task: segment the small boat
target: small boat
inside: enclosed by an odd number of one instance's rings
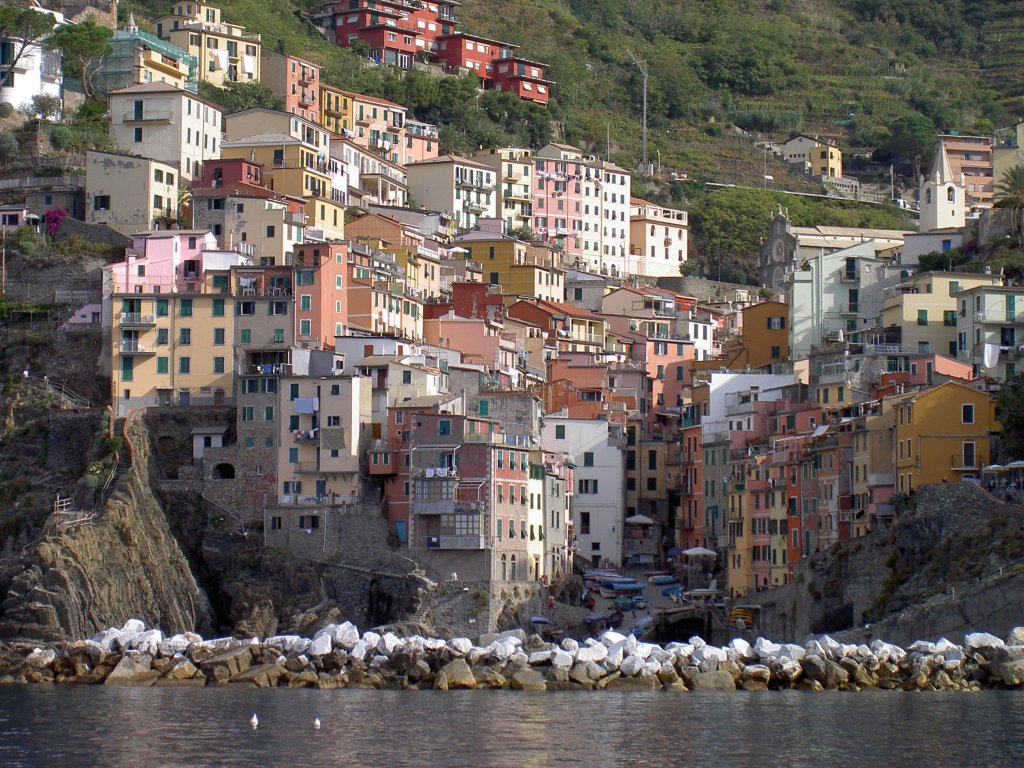
[[[683,588],[680,584],[676,583],[661,590],[661,595],[667,597],[671,597],[682,594]]]
[[[649,581],[656,585],[665,585],[678,583],[678,579],[674,575],[668,574],[663,574],[650,577]]]
[[[648,571],[643,573],[643,576],[649,580],[653,580],[654,577],[666,575],[671,575],[671,571],[661,570],[655,570],[653,571]]]
[[[648,607],[648,602],[647,598],[643,595],[634,595],[631,599],[632,604],[632,608],[639,609],[644,609]]]
[[[628,594],[633,595],[644,591],[644,584],[636,581],[623,581],[612,584],[611,587],[616,595]]]
[[[632,610],[634,607],[634,598],[622,595],[614,598],[613,603],[614,607],[619,610]]]

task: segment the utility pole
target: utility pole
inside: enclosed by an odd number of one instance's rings
[[[642,123],[642,164],[644,173],[648,173],[647,148],[647,95],[648,79],[647,62],[638,60],[628,48],[627,53],[636,67],[638,68],[642,75],[643,79],[643,100]]]

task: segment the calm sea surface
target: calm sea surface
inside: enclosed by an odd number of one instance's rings
[[[0,766],[277,766],[461,767],[466,766],[587,766],[593,768],[648,766],[983,766],[987,768],[1024,766],[1024,693],[769,693],[751,694],[627,693],[407,692],[283,690],[187,690],[84,687],[0,687]],[[247,723],[254,711],[259,713],[260,727],[254,732]],[[315,716],[324,723],[318,732],[311,725]]]

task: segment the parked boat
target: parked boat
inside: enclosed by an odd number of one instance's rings
[[[669,597],[677,596],[682,594],[683,590],[683,586],[677,583],[661,590],[662,596]]]
[[[643,609],[647,608],[649,604],[647,598],[643,595],[634,595],[631,599],[632,607],[636,609]]]
[[[675,584],[679,582],[676,576],[669,574],[650,576],[649,581],[656,585],[660,585]]]

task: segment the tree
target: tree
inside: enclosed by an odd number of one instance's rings
[[[1007,462],[1019,459],[1024,459],[1024,374],[1019,374],[1007,380],[1000,390],[997,399],[997,415],[1003,427],[1000,455],[1003,461]]]
[[[1019,248],[1024,252],[1024,165],[1014,165],[1007,170],[995,185],[996,197],[996,207],[1009,209],[1011,216],[1011,227],[1013,232],[1017,234]]]
[[[23,55],[31,48],[39,44],[54,28],[55,18],[52,14],[44,13],[28,8],[4,5],[0,7],[0,42],[11,44],[11,55],[4,64],[0,64],[0,85],[6,85]]]
[[[875,152],[877,159],[887,162],[903,160],[913,163],[916,168],[920,167],[921,159],[931,155],[937,143],[935,127],[931,120],[921,115],[907,115],[894,121],[890,127],[888,136],[883,137]]]
[[[43,93],[33,96],[31,103],[31,111],[42,119],[47,120],[59,114],[62,109],[62,101],[60,97]]]
[[[19,143],[17,137],[12,132],[2,132],[0,135],[0,162],[6,164],[19,155]]]
[[[217,104],[223,108],[225,115],[253,108],[264,108],[274,110],[283,110],[284,106],[282,101],[266,86],[258,82],[232,82],[227,84],[225,88],[219,88],[201,80],[199,86],[199,95]]]
[[[46,42],[51,49],[63,51],[66,68],[70,59],[75,65],[71,70],[73,74],[79,75],[86,98],[91,98],[96,93],[91,81],[102,65],[103,57],[112,52],[110,41],[113,31],[88,19],[77,24],[69,24],[58,27]]]
[[[510,229],[508,233],[511,236],[523,241],[530,242],[537,240],[538,236],[529,225],[523,225],[521,226]]]

